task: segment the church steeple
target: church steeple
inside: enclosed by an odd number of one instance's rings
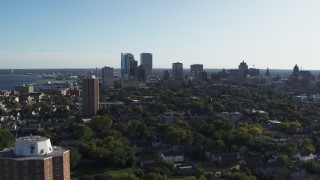
[[[266,76],[270,76],[269,68],[267,68],[266,75]]]

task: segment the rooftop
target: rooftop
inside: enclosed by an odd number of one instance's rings
[[[35,142],[44,141],[48,139],[48,138],[40,136],[25,136],[23,137],[17,138],[16,141],[22,141]]]
[[[70,151],[60,146],[53,146],[53,151],[51,153],[37,156],[18,156],[14,154],[13,148],[5,149],[5,150],[0,152],[0,158],[3,159],[15,159],[17,161],[34,160],[42,160],[47,158],[56,157],[62,156],[64,152]]]

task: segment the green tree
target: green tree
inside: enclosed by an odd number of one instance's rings
[[[67,149],[71,150],[70,151],[70,164],[71,168],[73,168],[77,166],[80,161],[82,157],[81,154],[80,154],[78,149],[73,147],[68,147]]]
[[[195,176],[196,178],[200,178],[204,176],[205,174],[205,172],[203,168],[199,167],[198,166],[195,170]]]
[[[82,139],[82,140],[86,139],[90,139],[92,137],[93,133],[91,129],[92,128],[90,128],[84,124],[75,124],[72,126],[73,132],[73,137],[76,139]]]
[[[111,127],[112,123],[113,123],[111,119],[105,116],[94,116],[90,122],[89,125],[92,129],[92,130],[97,131],[102,131],[102,130],[107,128],[108,130]]]
[[[125,173],[121,175],[116,179],[119,180],[138,180],[140,179],[133,174],[129,173]]]
[[[146,174],[143,179],[146,180],[167,180],[168,178],[164,175],[162,175],[158,173],[151,172],[151,173]]]
[[[5,148],[12,147],[14,145],[14,141],[15,141],[14,137],[9,130],[10,129],[4,128],[6,129],[0,129],[0,151],[1,151]]]

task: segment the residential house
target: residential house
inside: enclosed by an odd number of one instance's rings
[[[169,162],[175,162],[173,163],[179,162],[183,162],[184,160],[184,153],[182,151],[172,150],[168,150],[170,151],[166,151],[162,152],[161,156],[164,161]]]
[[[312,152],[302,151],[303,152],[298,152],[294,157],[298,159],[300,162],[310,160],[314,160],[312,159],[316,158],[317,155],[313,154]]]

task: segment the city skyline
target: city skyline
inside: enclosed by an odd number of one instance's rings
[[[0,35],[0,51],[1,69],[66,68],[90,68],[107,66],[116,68],[120,68],[120,53],[125,52],[131,53],[137,57],[144,52],[153,53],[153,68],[169,68],[173,62],[182,62],[186,68],[195,63],[203,64],[205,68],[234,69],[242,59],[247,62],[249,67],[280,69],[291,69],[296,64],[305,69],[320,70],[320,53],[317,49],[320,39],[319,33],[320,27],[318,20],[320,16],[319,12],[320,2],[314,0],[306,1],[291,0],[275,1],[259,1],[245,0],[240,2],[232,1],[218,1],[204,0],[200,3],[188,0],[168,1],[123,1],[119,2],[99,1],[92,2],[84,1],[57,1],[53,2],[23,1],[14,0],[0,2],[0,22],[2,29]]]

